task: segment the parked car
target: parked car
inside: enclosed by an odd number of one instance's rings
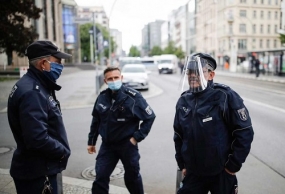
[[[125,65],[124,65],[121,72],[123,76],[123,84],[128,87],[129,87],[140,90],[139,89],[149,90],[149,79],[147,71],[145,66],[141,64],[127,64]]]

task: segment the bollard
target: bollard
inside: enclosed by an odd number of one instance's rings
[[[57,176],[57,188],[58,194],[63,194],[63,184],[62,177],[62,173],[58,173]]]
[[[182,170],[178,169],[180,168],[178,166],[177,170],[176,185],[176,193],[174,194],[176,194],[178,190],[182,187],[182,181],[184,176],[182,174]]]

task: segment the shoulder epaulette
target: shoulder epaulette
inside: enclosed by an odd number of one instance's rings
[[[188,89],[186,92],[185,90],[182,94],[181,92],[181,96],[182,96],[187,93],[188,93]]]
[[[133,89],[129,88],[125,88],[125,93],[126,93],[134,97],[139,94],[139,92]]]
[[[216,83],[214,83],[213,86],[215,88],[219,88],[227,90],[231,88],[230,87],[224,84]]]

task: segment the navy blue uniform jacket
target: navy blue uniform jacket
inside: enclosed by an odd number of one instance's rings
[[[175,156],[180,169],[184,168],[198,176],[207,176],[219,174],[225,168],[232,172],[239,171],[250,150],[254,134],[249,113],[243,102],[242,98],[230,88],[224,85],[210,82],[207,88],[202,92],[194,94],[187,92],[182,94],[177,103],[174,124],[174,139],[176,152]]]
[[[70,154],[70,150],[65,129],[62,118],[61,112],[56,99],[54,90],[59,90],[61,87],[57,85],[46,77],[43,73],[38,70],[33,66],[30,66],[28,71],[14,86],[9,96],[8,103],[8,118],[11,130],[12,130],[17,146],[12,159],[11,169],[10,170],[11,176],[20,179],[32,179],[46,175],[52,175],[60,172],[66,168],[68,158]]]
[[[114,144],[122,142],[133,137],[139,142],[143,140],[148,134],[155,119],[155,115],[153,111],[139,92],[133,89],[126,87],[122,86],[116,93],[116,95],[112,97],[112,91],[109,89],[102,91],[96,100],[92,114],[93,117],[90,129],[89,137],[88,141],[88,145],[95,145],[99,134],[102,138],[103,142],[111,144]],[[140,125],[140,120],[142,122]]]

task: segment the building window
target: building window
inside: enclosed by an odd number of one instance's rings
[[[240,17],[246,17],[246,10],[240,10]]]
[[[240,24],[240,25],[239,29],[240,33],[246,33],[246,24]]]
[[[255,49],[255,44],[256,40],[254,39],[252,39],[252,48]]]
[[[257,0],[254,0],[253,3],[256,4],[257,2]]]
[[[271,0],[268,0],[268,5],[271,5]]]
[[[277,33],[277,28],[278,30],[277,25],[275,25],[274,29],[275,27],[274,32]]]
[[[263,31],[263,25],[260,25],[260,32],[262,35]]]
[[[270,40],[268,38],[266,45],[267,48],[270,48]]]
[[[254,9],[253,14],[253,18],[256,18],[256,11]]]
[[[270,25],[268,25],[268,30],[267,28],[268,35],[270,32]]]
[[[260,14],[261,19],[263,19],[264,15],[264,12],[262,10]]]
[[[277,48],[277,40],[274,40],[274,48]]]
[[[278,5],[278,1],[280,0],[275,0],[275,4]]]
[[[56,0],[51,0],[51,5],[52,19],[53,33],[53,39],[55,42],[57,38],[56,33],[56,22],[55,19],[56,21],[55,14],[55,10],[56,6],[55,8],[55,2],[54,1]]]
[[[247,48],[247,40],[245,39],[239,39],[238,42],[238,49],[242,50],[246,50]]]
[[[240,0],[240,3],[246,3],[246,0]]]
[[[263,41],[264,40],[260,39],[259,47],[262,48],[263,46]]]
[[[279,12],[275,11],[275,19],[278,19],[278,13]]]
[[[256,26],[255,23],[252,27],[253,33],[256,33]]]
[[[261,0],[261,4],[264,4],[264,0]]]

